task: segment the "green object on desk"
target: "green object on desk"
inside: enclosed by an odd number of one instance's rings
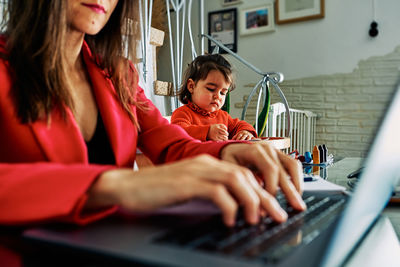
[[[258,117],[258,133],[257,131],[258,136],[262,136],[263,133],[266,128],[266,125],[268,117],[270,105],[270,92],[268,87],[266,87],[266,92],[264,105],[262,110]],[[255,127],[255,125],[252,126]]]
[[[230,113],[230,92],[228,92],[226,96],[225,102],[221,109],[227,112],[228,113]]]

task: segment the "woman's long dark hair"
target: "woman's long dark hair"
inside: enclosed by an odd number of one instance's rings
[[[69,93],[67,89],[66,66],[63,53],[68,29],[67,19],[68,1],[62,0],[36,0],[32,1],[18,0],[9,0],[3,10],[3,18],[2,25],[5,29],[4,34],[6,41],[6,53],[1,53],[1,57],[8,61],[13,74],[13,84],[12,95],[16,103],[17,114],[22,123],[29,123],[44,118],[50,119],[50,112],[58,108],[65,117],[65,106],[73,108],[73,104]],[[131,105],[137,105],[134,100],[136,79],[137,75],[132,75],[128,60],[122,57],[128,50],[128,56],[134,58],[136,51],[136,43],[139,35],[135,29],[128,28],[127,24],[134,25],[131,21],[137,21],[137,0],[124,0],[119,2],[105,27],[98,34],[91,36],[86,34],[85,39],[93,53],[97,56],[96,64],[105,71],[113,83],[119,98],[124,108],[138,127],[137,122],[131,109]],[[129,31],[129,35],[124,35],[124,31]]]

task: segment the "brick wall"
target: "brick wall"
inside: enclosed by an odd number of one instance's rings
[[[290,107],[295,109],[310,110],[318,115],[316,129],[317,133],[316,140],[317,144],[326,144],[329,150],[335,157],[363,157],[366,153],[382,114],[385,110],[394,88],[400,79],[400,45],[392,53],[382,56],[376,56],[360,61],[356,69],[351,73],[345,73],[329,75],[325,75],[285,81],[279,85],[287,98]],[[248,121],[254,121],[255,107],[255,101],[252,101],[253,105],[248,111]],[[271,103],[280,102],[279,94],[272,92]],[[234,104],[236,108],[242,108],[247,97],[246,95],[243,102]],[[251,88],[255,85],[247,85]]]

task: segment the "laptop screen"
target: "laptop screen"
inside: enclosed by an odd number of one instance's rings
[[[398,181],[400,174],[400,142],[399,138],[400,134],[400,88],[398,87],[395,91],[392,102],[387,110],[373,142],[370,148],[367,159],[364,163],[365,167],[353,194],[333,235],[325,257],[323,266],[340,266],[368,229],[373,223],[384,208],[388,201]]]

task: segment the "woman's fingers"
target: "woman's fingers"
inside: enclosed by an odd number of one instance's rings
[[[127,208],[135,210],[150,210],[199,197],[211,200],[221,209],[224,223],[229,226],[234,225],[238,207],[242,206],[244,210],[244,215],[247,222],[253,224],[258,222],[260,214],[268,214],[275,220],[279,222],[286,220],[287,215],[279,205],[275,198],[261,187],[252,173],[249,169],[230,162],[218,160],[210,156],[204,155],[178,162],[134,172],[127,170],[123,172],[119,171],[109,171],[110,175],[116,172],[113,177],[125,177],[121,186],[112,188],[118,188],[118,203]],[[268,179],[263,175],[264,181],[272,184],[266,186],[274,189],[274,185],[279,184],[291,203],[296,208],[301,209],[301,203],[296,188],[288,178],[286,172],[279,172],[274,166],[274,162],[266,151],[262,150],[250,156],[245,154],[254,147],[246,144],[238,152],[229,155],[237,162],[248,164],[243,158],[253,157],[265,158],[259,163],[254,163],[254,158],[250,161],[255,165],[263,163],[263,167],[269,164],[269,174],[276,172]],[[296,170],[289,170],[290,174]],[[281,177],[286,174],[285,180]],[[104,182],[103,178],[98,180]]]
[[[306,206],[300,195],[291,181],[290,177],[287,175],[282,174],[279,184],[288,201],[291,205],[293,207],[298,210],[305,210]]]
[[[270,194],[275,195],[278,189],[279,179],[280,173],[282,170],[279,162],[277,159],[276,150],[269,146],[261,147],[263,146],[256,146],[256,149],[254,151],[256,160],[254,163],[256,168],[261,174],[264,179],[265,187]]]
[[[212,172],[205,175],[206,179],[216,183],[220,183],[225,186],[236,200],[244,209],[244,215],[247,222],[253,224],[257,223],[259,220],[259,215],[265,213],[270,215],[275,221],[282,222],[287,219],[287,214],[280,206],[275,198],[261,187],[251,171],[247,168],[226,162],[222,162],[211,158],[206,157],[201,159],[209,168]],[[230,216],[227,215],[223,217],[226,218]],[[219,169],[219,173],[215,171]]]
[[[205,176],[205,179],[224,185],[234,197],[240,205],[242,205],[244,209],[244,215],[247,222],[253,224],[257,223],[259,219],[260,203],[260,199],[258,195],[254,190],[253,186],[248,181],[256,181],[254,175],[246,168],[233,164],[227,162],[223,162],[212,158],[203,159],[207,161],[207,165],[212,172]]]
[[[282,153],[273,148],[267,144],[233,144],[224,148],[220,156],[225,160],[249,167],[255,171],[263,178],[267,190],[270,194],[275,195],[278,189],[278,186],[280,186],[291,204],[296,208],[301,210],[305,208],[305,205],[298,192],[302,192],[301,169],[298,164],[293,159],[283,156]]]
[[[302,172],[301,168],[297,161],[271,147],[267,145],[263,145],[263,149],[267,154],[266,158],[268,158],[272,165],[268,167],[270,174],[262,172],[264,178],[267,191],[275,195],[279,185],[280,187],[287,198],[289,203],[295,208],[299,210],[303,210],[307,207],[301,197],[302,191],[303,189]],[[261,154],[263,154],[261,149]]]
[[[148,168],[141,171],[135,172],[131,170],[113,170],[105,172],[97,181],[97,186],[90,190],[90,207],[118,204],[125,208],[136,211],[150,211],[162,207],[183,202],[195,198],[209,199],[219,207],[222,213],[224,223],[229,226],[234,225],[238,206],[237,197],[230,192],[227,185],[209,179],[213,174],[218,175],[222,172],[217,168],[209,168],[204,164],[208,161],[217,161],[216,159],[210,160],[208,155],[206,160],[202,157],[164,165],[160,167]],[[110,186],[115,189],[110,196],[117,196],[115,201],[109,197]],[[111,186],[114,182],[115,179],[119,186]],[[241,195],[240,199],[245,199]]]
[[[225,182],[228,186],[231,191],[235,196],[244,209],[244,215],[247,222],[253,224],[258,223],[259,219],[260,201],[259,195],[255,191],[253,187],[249,184],[248,180],[254,180],[255,182],[255,178],[250,171],[247,174],[247,170],[242,170],[241,172],[237,172],[234,176],[230,175]]]
[[[261,216],[270,215],[275,221],[282,222],[286,220],[287,218],[287,214],[282,208],[279,204],[275,197],[273,196],[263,189],[257,181],[253,179],[252,178],[249,182],[258,196],[260,200],[260,208],[261,208],[260,212]]]
[[[222,213],[224,223],[228,226],[234,226],[235,222],[238,205],[226,188],[226,187],[220,184],[207,182],[205,181],[202,181],[193,183],[193,197],[198,197],[208,199],[218,206]]]
[[[283,166],[285,166],[287,172],[291,178],[291,180],[297,190],[301,195],[304,189],[304,183],[303,178],[302,167],[300,162],[296,160],[294,160],[287,155],[282,153],[278,153],[277,155],[278,155],[280,162],[282,162]]]
[[[261,205],[263,209],[267,214],[271,216],[272,219],[278,222],[285,222],[288,216],[287,214],[279,204],[275,197],[271,195],[267,192],[261,188],[257,190],[261,200]]]
[[[233,144],[226,147],[239,148],[222,155],[223,158],[236,164],[231,164],[226,163],[219,169],[226,170],[210,179],[221,182],[228,187],[230,191],[237,200],[244,208],[246,220],[250,223],[256,223],[258,220],[258,215],[264,211],[268,214],[275,220],[279,222],[285,221],[287,217],[286,213],[279,205],[278,201],[274,198],[279,186],[287,198],[289,203],[296,209],[303,211],[306,207],[300,195],[303,189],[302,172],[299,163],[268,145]],[[238,164],[255,168],[259,174],[263,177],[267,192],[261,187],[249,169],[235,165]],[[222,164],[218,161],[214,161],[215,164]]]

